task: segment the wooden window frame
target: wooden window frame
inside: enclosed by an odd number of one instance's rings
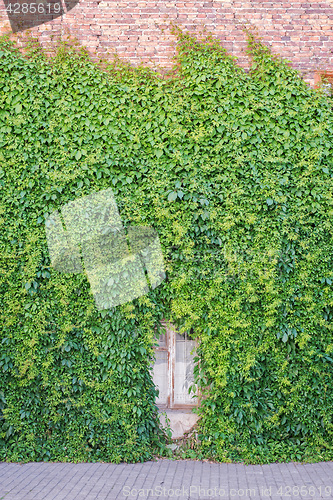
[[[158,408],[163,409],[177,410],[197,408],[200,402],[201,396],[199,389],[197,389],[197,396],[196,401],[192,403],[180,404],[174,402],[174,389],[175,365],[176,343],[176,328],[172,325],[162,321],[162,326],[165,331],[165,337],[166,339],[165,346],[154,346],[154,352],[158,351],[167,352],[167,362],[168,386],[167,404],[157,403]],[[198,338],[194,339],[195,343],[195,349],[198,345]]]

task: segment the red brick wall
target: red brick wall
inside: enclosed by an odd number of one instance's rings
[[[247,60],[244,50],[246,46],[245,36],[240,27],[245,22],[257,27],[264,41],[271,46],[274,53],[278,53],[292,62],[292,66],[301,72],[306,80],[313,84],[315,71],[320,70],[333,70],[333,1],[312,0],[312,2],[262,1],[237,0],[193,1],[180,0],[132,1],[81,0],[74,8],[64,15],[50,22],[31,29],[32,34],[37,34],[44,47],[51,43],[51,34],[63,33],[67,30],[92,52],[106,55],[115,52],[135,64],[142,62],[167,68],[172,66],[172,59],[175,49],[175,41],[167,26],[170,21],[175,21],[184,28],[193,31],[199,31],[204,25],[214,34],[231,53],[239,58],[239,63],[246,68]],[[2,0],[0,0],[0,26],[2,32],[8,31],[10,27]]]

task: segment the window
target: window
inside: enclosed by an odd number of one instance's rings
[[[166,333],[159,336],[158,341],[158,345],[155,349],[155,362],[152,368],[153,380],[156,386],[159,390],[159,395],[156,401],[157,405],[162,408],[171,408],[178,409],[198,406],[198,396],[196,388],[189,393],[190,387],[194,385],[194,377],[193,373],[194,367],[194,360],[195,352],[192,353],[196,346],[196,340],[187,333],[181,334],[171,325],[164,325]]]
[[[319,71],[315,73],[314,81],[315,83],[315,87],[317,88],[322,85],[323,89],[330,95],[333,95],[333,71]]]

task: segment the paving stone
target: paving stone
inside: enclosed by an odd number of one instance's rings
[[[177,498],[181,500],[244,499],[265,500],[301,499],[306,500],[333,499],[333,461],[315,464],[302,464],[296,463],[259,465],[223,464],[194,461],[175,461],[162,459],[155,462],[151,461],[141,464],[123,464],[87,463],[78,464],[60,463],[39,463],[17,464],[0,463],[0,500],[99,500],[138,499]]]

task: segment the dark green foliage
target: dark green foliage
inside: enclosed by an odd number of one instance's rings
[[[333,128],[331,98],[309,88],[297,73],[249,34],[249,48],[253,63],[249,73],[238,67],[230,56],[213,40],[200,41],[178,32],[178,69],[171,78],[162,78],[148,70],[110,67],[103,71],[84,54],[68,46],[50,61],[38,50],[25,57],[3,39],[0,56],[0,125],[1,247],[0,460],[85,460],[132,461],[148,459],[164,442],[157,425],[154,388],[148,371],[152,358],[153,330],[163,317],[171,320],[184,330],[193,328],[200,340],[198,380],[206,397],[201,405],[200,454],[222,460],[265,461],[332,457],[333,340],[332,335],[333,280],[332,253],[332,146]],[[64,275],[50,267],[44,224],[45,216],[69,201],[109,187],[113,187],[124,226],[152,225],[159,234],[167,267],[167,280],[147,295],[110,311],[97,312],[85,274]]]

